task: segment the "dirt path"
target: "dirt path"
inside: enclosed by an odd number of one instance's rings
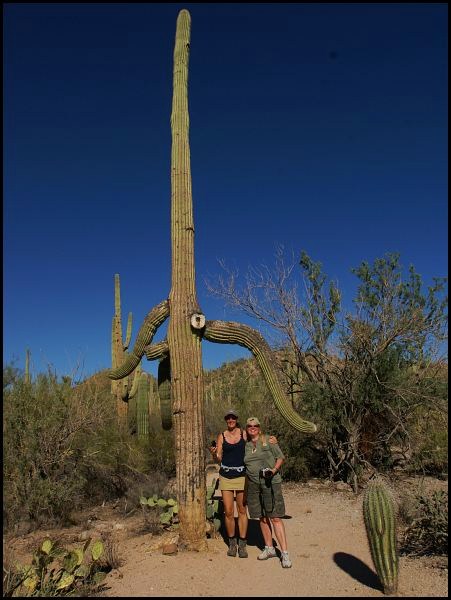
[[[290,553],[293,563],[292,569],[282,569],[278,559],[261,562],[256,559],[262,545],[257,521],[250,521],[249,534],[249,559],[226,557],[226,545],[222,538],[209,540],[209,552],[204,554],[180,552],[174,555],[163,555],[157,539],[150,534],[138,536],[126,535],[127,521],[118,545],[118,552],[125,564],[109,574],[105,582],[108,587],[101,595],[105,597],[189,597],[193,596],[232,597],[246,596],[259,597],[361,597],[384,596],[374,572],[366,538],[362,517],[362,499],[349,492],[313,488],[297,484],[284,484],[287,512],[289,516],[285,521]],[[402,558],[400,562],[399,596],[420,597],[448,597],[448,569],[434,567],[431,560]]]

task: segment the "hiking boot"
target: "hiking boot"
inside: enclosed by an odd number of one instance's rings
[[[292,563],[289,557],[288,551],[282,551],[281,554],[281,563],[283,568],[290,568],[292,567]]]
[[[266,546],[265,547],[261,554],[260,553],[257,557],[258,560],[266,560],[273,557],[276,557],[277,555],[274,547],[270,547]]]
[[[239,539],[238,544],[238,556],[241,558],[247,558],[248,554],[246,546],[247,544],[247,540],[245,539]]]
[[[229,548],[226,555],[235,557],[237,553],[237,542],[236,538],[229,538]]]

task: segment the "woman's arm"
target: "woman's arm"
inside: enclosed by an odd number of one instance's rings
[[[217,437],[216,456],[217,460],[220,464],[222,460],[223,444],[223,438],[221,432]]]
[[[279,471],[282,464],[283,464],[284,460],[283,458],[277,458],[274,466],[271,470],[274,476],[278,471]]]

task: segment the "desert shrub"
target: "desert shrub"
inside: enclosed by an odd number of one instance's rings
[[[445,478],[448,472],[448,427],[447,416],[445,412],[428,410],[423,406],[420,405],[409,424],[410,437],[412,452],[408,467],[411,472],[434,476],[441,478]],[[446,393],[442,392],[442,396],[446,397]]]
[[[4,390],[4,434],[3,441],[4,463],[4,519],[8,526],[22,519],[53,521],[63,519],[72,505],[78,501],[83,490],[84,478],[82,473],[80,456],[75,447],[75,438],[80,431],[93,426],[95,417],[85,406],[75,402],[68,382],[59,382],[54,374],[50,372],[38,376],[34,384],[28,384],[18,379]]]
[[[441,490],[435,490],[428,494],[418,494],[410,505],[409,510],[405,510],[402,516],[404,521],[408,523],[404,533],[401,549],[401,553],[416,555],[436,555],[447,554],[448,542],[448,493]]]
[[[33,382],[26,384],[14,369],[9,367],[4,370],[4,429],[3,443],[4,507],[3,511],[4,525],[9,529],[20,521],[27,520],[33,525],[63,523],[69,519],[74,506],[81,508],[125,495],[130,486],[134,486],[141,475],[150,477],[158,472],[162,487],[175,472],[175,467],[172,432],[163,432],[155,416],[150,436],[142,440],[118,427],[114,399],[111,395],[111,384],[105,373],[99,373],[74,387],[69,378],[58,379],[54,373],[39,374]],[[158,490],[150,486],[151,494]]]

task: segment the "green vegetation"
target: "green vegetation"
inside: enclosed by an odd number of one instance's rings
[[[116,399],[111,393],[110,381],[102,371],[79,385],[73,385],[68,377],[60,381],[53,372],[39,374],[30,384],[26,384],[19,370],[10,365],[4,368],[3,406],[4,410],[3,448],[4,505],[3,518],[5,527],[11,530],[18,522],[27,521],[33,528],[44,524],[66,524],[75,505],[79,508],[123,496],[138,486],[149,485],[149,479],[155,478],[155,473],[162,473],[169,477],[174,475],[174,452],[171,439],[161,429],[159,415],[153,415],[149,420],[149,436],[143,439],[124,430],[117,421]]]
[[[34,553],[31,565],[9,565],[4,571],[4,584],[3,595],[7,597],[36,597],[77,596],[98,591],[104,578],[111,567],[101,560],[104,554],[104,546],[101,540],[98,540],[91,545],[91,540],[87,540],[82,548],[67,549],[47,538]]]
[[[435,490],[428,494],[420,493],[415,495],[403,516],[406,525],[400,550],[402,554],[406,554],[419,556],[424,555],[448,555],[448,493],[440,490]]]
[[[140,503],[143,510],[153,509],[157,511],[159,523],[166,528],[170,529],[174,529],[178,527],[179,520],[178,519],[178,502],[173,498],[166,499],[158,496],[158,494],[155,494],[147,498],[143,495],[140,499]]]
[[[312,477],[346,481],[360,490],[375,472],[392,477],[398,475],[429,475],[446,479],[448,467],[447,436],[447,362],[433,352],[445,335],[446,319],[443,281],[423,294],[418,275],[410,268],[408,280],[403,281],[397,257],[389,256],[371,266],[364,264],[356,271],[359,282],[355,311],[339,319],[341,293],[335,285],[328,286],[319,266],[303,254],[300,266],[306,279],[307,296],[295,303],[296,295],[284,295],[287,320],[272,315],[283,335],[275,352],[284,388],[296,412],[301,406],[304,416],[321,427],[313,436],[292,429],[276,408],[255,356],[205,372],[205,449],[224,427],[224,408],[235,407],[243,424],[248,415],[258,415],[265,432],[275,434],[287,458],[282,471],[285,480],[303,481]],[[3,427],[4,529],[9,532],[24,521],[30,529],[70,523],[73,506],[81,509],[124,496],[129,506],[140,507],[140,497],[169,499],[165,487],[176,471],[173,432],[166,429],[172,426],[168,360],[162,359],[157,380],[146,373],[141,373],[129,406],[127,429],[117,419],[117,394],[112,393],[111,382],[105,370],[77,384],[68,377],[59,378],[51,371],[30,375],[28,361],[25,374],[10,363],[3,367]],[[447,546],[448,496],[437,492],[431,496],[420,493],[400,505],[404,531],[399,551],[412,554],[442,553]],[[211,533],[218,528],[218,506],[207,488],[206,513]],[[169,512],[146,505],[148,526],[161,531],[160,515]],[[173,510],[166,526],[176,524],[177,512]]]
[[[206,491],[206,512],[207,520],[210,524],[210,533],[219,531],[221,525],[221,521],[219,515],[219,500],[214,498],[214,493],[216,488],[217,480],[218,479],[214,478],[210,486],[207,486]]]
[[[296,432],[289,433],[307,453],[307,463],[320,473],[326,467],[330,479],[348,481],[356,491],[370,472],[395,469],[395,456],[401,454],[410,468],[443,476],[447,471],[447,361],[440,353],[447,335],[447,310],[446,279],[438,278],[425,290],[420,277],[412,265],[404,277],[398,254],[388,254],[371,264],[364,262],[352,272],[358,277],[353,309],[342,310],[342,293],[334,282],[329,282],[320,265],[302,251],[299,261],[286,262],[283,251],[279,249],[274,266],[250,270],[242,285],[238,286],[236,274],[228,272],[228,279],[219,278],[215,285],[208,283],[210,292],[260,322],[276,336],[279,344],[279,364],[295,410],[302,405],[302,412],[318,425],[318,432],[308,440]],[[284,442],[290,443],[284,427],[264,406],[255,412],[270,415],[271,426]],[[289,464],[292,476],[302,467]]]

